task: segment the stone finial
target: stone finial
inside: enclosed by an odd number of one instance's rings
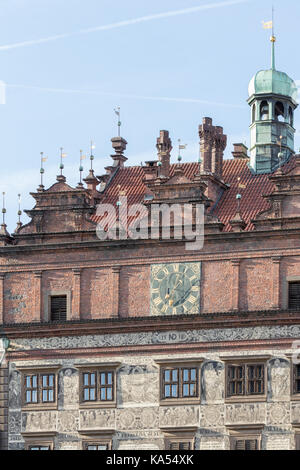
[[[160,136],[157,138],[157,142],[156,146],[158,153],[158,157],[159,161],[161,164],[161,176],[168,177],[169,177],[170,169],[170,155],[172,148],[172,144],[171,140],[169,136],[169,132],[165,130],[161,130],[160,132]]]
[[[88,176],[83,180],[87,185],[87,189],[92,191],[96,191],[96,189],[100,182],[96,176],[94,174],[94,170],[90,169],[89,172]],[[80,189],[79,187],[78,189]]]
[[[115,154],[110,156],[114,161],[114,166],[119,166],[123,167],[125,162],[127,161],[127,156],[126,158],[123,154],[126,149],[127,143],[127,142],[124,138],[120,137],[115,137],[111,139],[113,150],[114,148]]]

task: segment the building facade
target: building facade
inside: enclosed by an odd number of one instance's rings
[[[214,126],[211,118],[204,118],[199,128],[201,160],[189,163],[170,163],[172,144],[168,131],[161,131],[157,141],[158,158],[139,166],[129,166],[125,156],[126,142],[122,137],[112,138],[114,153],[105,175],[95,176],[93,169],[75,189],[68,185],[62,171],[53,185],[46,189],[42,183],[33,195],[35,206],[28,214],[32,220],[26,225],[19,224],[14,234],[9,234],[3,223],[0,236],[0,333],[11,341],[0,370],[0,425],[2,449],[115,450],[156,449],[267,450],[300,448],[300,368],[297,355],[300,336],[300,156],[294,153],[293,138],[283,142],[281,138],[294,133],[292,116],[296,107],[293,81],[285,74],[280,75],[286,82],[279,90],[275,68],[264,72],[269,80],[252,80],[249,89],[256,136],[264,135],[265,152],[263,162],[255,138],[251,150],[251,161],[243,144],[235,144],[231,159],[224,159],[227,138],[221,126]],[[171,212],[169,237],[163,237],[163,220],[157,219],[155,236],[150,237],[147,222],[159,204],[176,204],[177,208],[192,207],[188,227],[196,227],[196,207],[204,207],[204,245],[187,248],[187,237],[174,237],[182,222]],[[139,203],[145,212],[130,212],[130,227],[126,227],[127,211]],[[272,109],[282,109],[277,103],[283,104],[283,122]],[[108,216],[110,206],[116,208],[117,218]],[[138,238],[131,235],[137,227],[143,227]]]

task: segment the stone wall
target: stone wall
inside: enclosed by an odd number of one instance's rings
[[[24,449],[23,433],[36,433],[51,432],[55,433],[55,449],[81,449],[83,432],[113,430],[113,449],[164,449],[164,428],[172,429],[193,427],[197,428],[195,442],[196,449],[229,449],[229,427],[262,425],[262,449],[295,449],[295,426],[300,425],[300,403],[291,398],[290,381],[290,358],[291,349],[258,350],[253,347],[251,351],[235,348],[234,355],[248,357],[265,354],[270,356],[267,362],[266,400],[262,402],[250,402],[228,403],[225,398],[224,388],[225,376],[224,356],[233,356],[232,351],[222,352],[201,352],[201,400],[199,404],[189,404],[161,406],[159,398],[159,365],[156,361],[163,359],[199,359],[200,355],[194,352],[183,354],[176,354],[176,344],[182,342],[185,334],[188,342],[192,339],[189,332],[168,333],[161,337],[161,344],[174,344],[173,354],[143,353],[143,345],[149,344],[161,334],[154,332],[149,333],[76,337],[20,339],[16,341],[19,350],[26,350],[26,359],[9,361],[9,449]],[[79,404],[79,371],[77,365],[120,362],[117,372],[117,404],[115,408],[82,408]],[[21,397],[21,374],[19,368],[23,366],[53,366],[59,364],[58,381],[58,400],[57,409],[53,410],[40,409],[35,411],[22,410]],[[215,340],[251,336],[253,340],[258,337],[268,337],[272,332],[267,327],[229,330],[213,330],[201,339],[201,331],[192,332],[197,341],[205,342],[213,332]],[[67,349],[80,349],[100,345],[104,347],[113,344],[123,344],[123,353],[101,358],[94,355],[67,357]],[[53,360],[37,359],[33,360],[29,355],[32,350],[56,350],[60,344],[65,350],[61,358]],[[298,337],[299,327],[275,327],[277,337],[283,336]],[[126,342],[133,344],[140,344],[141,352],[133,354],[126,353]]]

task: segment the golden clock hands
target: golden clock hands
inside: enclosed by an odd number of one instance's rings
[[[182,280],[178,279],[180,280],[176,283],[176,282],[175,280],[175,285],[172,290],[171,293],[168,293],[165,298],[168,299],[172,296],[175,290],[181,282],[182,285]],[[169,305],[171,306],[173,304],[174,300],[172,299],[169,300]],[[178,277],[178,276],[179,275],[175,276]]]

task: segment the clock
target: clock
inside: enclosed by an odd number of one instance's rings
[[[151,266],[151,315],[168,315],[191,314],[196,314],[200,313],[200,284],[201,262],[174,263],[158,264]]]

